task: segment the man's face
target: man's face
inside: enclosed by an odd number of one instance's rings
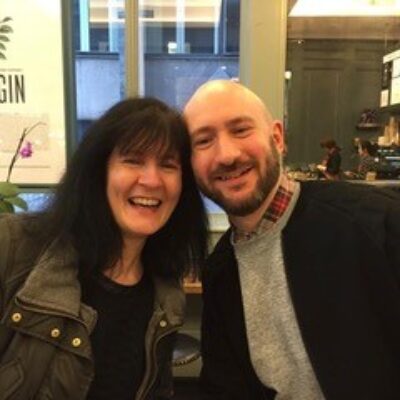
[[[280,172],[280,154],[283,146],[281,126],[279,122],[268,121],[260,104],[248,96],[243,97],[240,93],[219,92],[191,102],[185,111],[191,137],[192,147],[192,163],[198,184],[202,192],[223,208],[229,214],[235,216],[246,216],[257,210],[263,203],[277,182]]]

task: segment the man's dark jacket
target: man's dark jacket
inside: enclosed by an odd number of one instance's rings
[[[392,191],[384,191],[357,184],[309,182],[301,184],[301,194],[291,217],[282,234],[283,253],[289,290],[304,344],[316,376],[326,400],[400,400],[400,197]],[[263,386],[252,367],[248,349],[237,263],[230,243],[228,231],[216,246],[203,277],[204,303],[202,330],[203,369],[201,375],[202,386],[208,394],[207,399],[257,400],[274,398],[274,391]],[[297,399],[302,400],[299,392]]]

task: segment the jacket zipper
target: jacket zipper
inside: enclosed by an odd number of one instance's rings
[[[147,395],[151,388],[154,383],[155,379],[156,379],[158,366],[156,360],[156,350],[158,342],[164,337],[176,331],[180,328],[176,326],[164,332],[156,338],[152,344],[151,350],[152,364],[153,365],[155,369],[155,373],[151,374],[152,371],[149,371],[149,375],[151,376],[149,383],[146,386],[142,391],[142,393],[138,393],[136,397],[135,396],[135,400],[145,400]]]

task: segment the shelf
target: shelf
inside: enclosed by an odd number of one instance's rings
[[[381,126],[380,124],[376,123],[360,123],[356,125],[356,129],[359,130],[369,130],[367,131],[379,129]]]
[[[391,105],[383,107],[377,108],[378,112],[383,113],[389,113],[400,114],[400,104],[393,104],[395,105]]]

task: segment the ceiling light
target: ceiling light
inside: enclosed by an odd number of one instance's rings
[[[298,0],[289,14],[290,17],[329,17],[338,16],[342,17],[361,16],[400,16],[400,0]]]

